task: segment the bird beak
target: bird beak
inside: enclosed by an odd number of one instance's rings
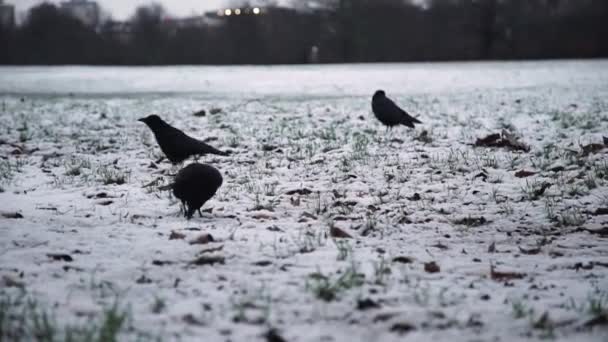
[[[141,118],[136,121],[144,122],[145,124],[145,118]]]

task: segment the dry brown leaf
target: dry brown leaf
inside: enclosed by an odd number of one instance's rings
[[[175,231],[172,231],[169,237],[169,240],[180,240],[185,239],[186,235]]]
[[[212,242],[214,242],[214,239],[212,235],[207,233],[199,235],[196,239],[190,241],[189,243],[192,245],[197,244],[206,244]]]
[[[425,263],[424,266],[424,270],[428,273],[436,273],[440,272],[440,268],[438,264],[434,261],[430,261],[432,262]]]
[[[334,238],[346,238],[350,239],[353,237],[352,236],[340,228],[337,227],[332,225],[330,228],[330,236]]]
[[[537,174],[536,173],[536,172],[529,171],[525,170],[520,170],[515,173],[515,177],[520,178],[524,178],[529,177]]]
[[[492,279],[496,281],[506,281],[516,279],[523,279],[526,275],[525,273],[511,272],[506,272],[496,271],[494,266],[492,264],[490,272],[491,278]]]

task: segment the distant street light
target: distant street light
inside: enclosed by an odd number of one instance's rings
[[[226,16],[230,16],[232,14],[232,10],[230,9],[225,9],[224,13]]]
[[[253,9],[253,13],[256,15],[260,14],[260,8],[256,7],[254,8]]]
[[[235,14],[236,15],[240,15],[241,13],[241,11],[238,7],[237,10],[236,8],[234,12]]]

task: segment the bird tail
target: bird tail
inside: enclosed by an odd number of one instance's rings
[[[410,128],[415,128],[415,126],[413,122],[409,120],[404,120],[403,119],[402,124]]]
[[[209,153],[222,156],[229,156],[230,154],[230,153],[226,151],[222,151],[218,149],[211,147],[210,151],[207,153]]]
[[[231,154],[227,151],[225,151],[217,150],[217,154],[216,152],[217,155],[225,156],[229,156]]]
[[[228,156],[229,154],[228,152],[222,151],[211,146],[207,144],[201,142],[198,149],[198,154],[213,154],[223,156]]]
[[[401,123],[406,126],[411,128],[415,128],[415,123],[421,124],[422,122],[415,118],[411,116],[406,114],[403,118]]]

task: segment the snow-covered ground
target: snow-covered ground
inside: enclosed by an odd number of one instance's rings
[[[105,331],[114,313],[128,318],[120,324],[119,340],[208,341],[317,341],[511,341],[529,339],[608,341],[608,149],[601,138],[608,135],[608,61],[566,61],[556,62],[412,64],[281,67],[87,68],[0,68],[0,328],[14,338],[40,332],[43,311],[61,335],[76,328]],[[161,153],[148,129],[135,119],[154,113],[194,136],[233,153],[230,157],[205,156],[198,160],[220,168],[225,180],[217,195],[205,205],[204,216],[187,221],[180,215],[178,201],[157,188],[167,183],[178,169],[158,160]],[[371,94],[379,88],[424,123],[414,131],[401,126],[388,134],[371,113]],[[504,131],[530,146],[529,152],[493,147],[474,147],[477,138]],[[192,115],[203,108],[208,114],[202,117]]]

